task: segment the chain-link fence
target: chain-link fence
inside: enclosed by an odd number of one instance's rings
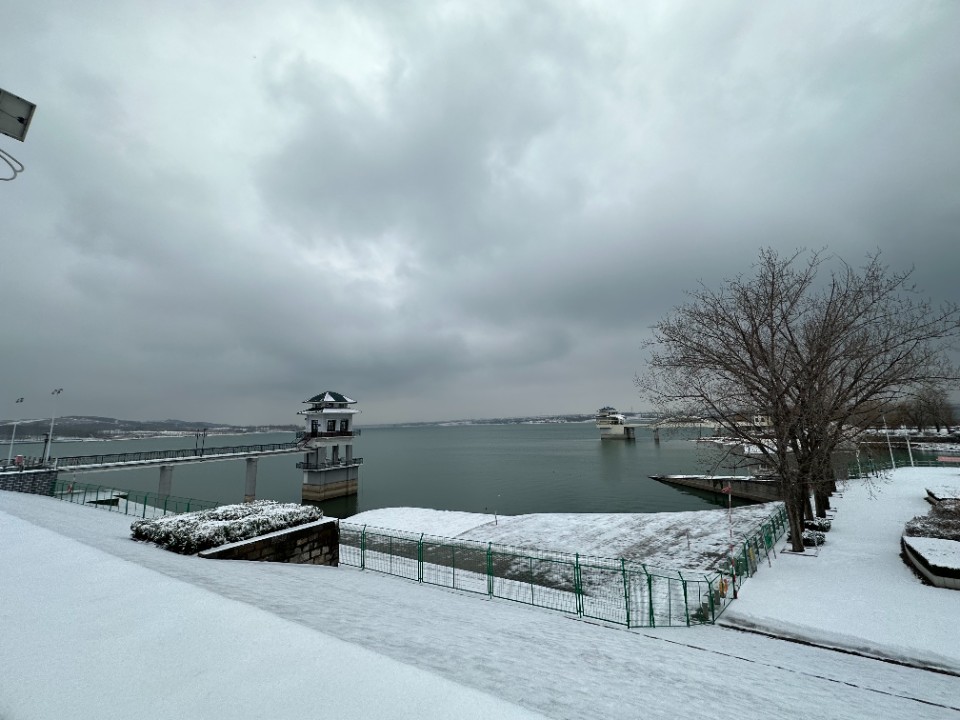
[[[775,554],[774,544],[786,529],[786,515],[781,505],[770,517],[743,540],[736,556],[731,559],[729,569],[703,573],[685,572],[656,568],[632,561],[516,548],[492,543],[438,537],[340,522],[340,563],[384,573],[420,582],[512,601],[630,627],[687,626],[714,622],[734,597],[743,579],[756,572],[761,558]]]

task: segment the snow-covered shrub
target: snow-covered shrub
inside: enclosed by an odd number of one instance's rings
[[[960,500],[947,499],[940,501],[933,505],[928,515],[915,517],[905,524],[904,535],[910,537],[925,537],[960,541]]]
[[[829,531],[832,527],[831,520],[826,518],[814,518],[813,520],[804,520],[804,525],[807,530],[811,530],[825,532]]]
[[[803,530],[802,537],[802,541],[805,546],[819,546],[825,544],[825,533],[817,530],[808,530]]]
[[[321,519],[324,515],[319,508],[294,504],[281,504],[274,501],[259,500],[251,503],[223,506],[207,510],[136,521],[130,525],[133,539],[152,542],[165,548],[183,554],[192,554],[211,548]]]

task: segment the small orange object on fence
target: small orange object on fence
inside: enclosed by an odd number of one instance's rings
[[[938,462],[955,463],[960,463],[960,456],[938,456],[937,459]]]

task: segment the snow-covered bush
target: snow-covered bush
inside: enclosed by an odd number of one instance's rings
[[[925,537],[960,541],[960,500],[950,499],[945,499],[934,504],[928,515],[915,517],[905,524],[904,534],[909,537]]]
[[[802,541],[805,546],[822,546],[825,542],[825,533],[817,530],[808,530],[803,530],[802,537]]]
[[[281,504],[274,501],[261,500],[251,503],[223,506],[207,510],[136,521],[130,525],[133,539],[152,542],[165,548],[183,554],[192,554],[211,548],[321,519],[324,515],[319,508],[294,504]]]
[[[829,531],[832,527],[831,520],[826,518],[814,518],[813,520],[804,520],[804,525],[807,530],[811,530],[825,532]]]

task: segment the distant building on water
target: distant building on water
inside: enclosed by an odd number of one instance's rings
[[[297,414],[304,415],[306,428],[301,437],[301,442],[305,451],[304,460],[296,466],[303,470],[302,503],[309,503],[358,494],[359,468],[363,459],[353,455],[353,438],[360,433],[354,429],[354,418],[360,411],[352,407],[357,402],[336,391],[324,391],[304,402],[308,407]]]

